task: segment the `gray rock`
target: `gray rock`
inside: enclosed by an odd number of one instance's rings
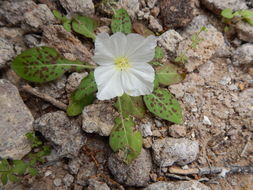
[[[185,66],[188,72],[191,72],[196,69],[201,65],[206,62],[214,55],[217,50],[223,46],[224,46],[224,39],[222,33],[220,32],[215,28],[211,25],[206,25],[206,26],[208,30],[200,33],[199,37],[203,40],[198,44],[196,48],[189,48],[192,42],[191,39],[191,35],[192,35],[198,32],[201,26],[204,26],[197,23],[202,22],[203,22],[204,17],[199,16],[194,18],[192,22],[185,32],[188,36],[188,38],[180,42],[177,51],[177,56],[184,54],[188,57],[188,61]]]
[[[0,134],[0,157],[5,158],[20,159],[28,153],[31,149],[30,145],[25,136],[25,134],[33,130],[32,124],[34,120],[32,115],[24,103],[19,94],[18,89],[7,80],[1,79],[0,82],[0,129],[1,133]]]
[[[109,136],[114,125],[114,120],[117,116],[118,114],[114,108],[113,107],[111,103],[106,103],[100,102],[97,104],[93,104],[85,107],[82,114],[83,119],[82,128],[85,132],[90,133],[96,133],[102,136]]]
[[[88,183],[89,181],[89,185],[87,189],[88,190],[110,190],[110,189],[107,184],[96,180],[97,179],[89,179]]]
[[[40,31],[44,25],[54,24],[56,21],[56,20],[54,16],[51,11],[46,4],[38,4],[33,10],[29,11],[24,14],[24,21],[25,25],[29,26],[29,30],[30,28],[34,31]]]
[[[170,55],[175,55],[176,53],[176,49],[179,43],[179,42],[183,40],[182,36],[177,32],[174,30],[168,30],[158,37],[158,44],[162,46]]]
[[[24,20],[24,14],[29,11],[34,10],[32,9],[36,8],[36,4],[34,1],[30,0],[21,0],[19,1],[5,1],[1,2],[0,11],[0,18],[2,17],[8,24],[13,25],[18,25],[22,23],[20,22]]]
[[[163,31],[163,27],[162,26],[159,22],[154,16],[150,15],[149,18],[149,28],[153,30],[152,31],[156,32],[160,32]]]
[[[235,26],[237,33],[237,34],[239,38],[240,39],[244,41],[253,43],[253,26],[252,26],[246,22],[242,21],[241,21],[239,22],[235,25]]]
[[[63,183],[68,187],[72,186],[71,185],[74,181],[74,176],[70,175],[71,174],[66,174],[63,179]]]
[[[43,115],[39,118],[35,120],[34,125],[35,130],[39,131],[47,140],[53,143],[55,149],[56,149],[58,156],[62,157],[63,156],[71,157],[77,155],[78,155],[80,148],[84,145],[85,141],[85,139],[81,132],[80,128],[76,121],[72,120],[70,120],[67,116],[65,112],[61,111],[57,111],[57,112],[48,113]]]
[[[14,48],[12,43],[2,38],[0,38],[0,56],[1,54],[0,59],[0,68],[4,67],[7,63],[9,61],[15,56],[15,52],[13,48]]]
[[[56,178],[56,180],[55,178],[53,182],[56,187],[58,187],[62,185],[62,180],[60,178]]]
[[[250,89],[247,89],[240,93],[239,96],[237,103],[235,108],[236,110],[239,114],[241,116],[252,118],[253,112],[253,88],[248,88]]]
[[[181,125],[173,125],[169,127],[169,132],[170,136],[175,137],[175,138],[182,137],[186,136],[186,127]]]
[[[179,139],[171,138],[166,138],[162,139],[155,140],[152,146],[153,154],[153,158],[155,162],[158,166],[160,166],[164,167],[173,165],[175,163],[182,166],[192,162],[196,159],[199,152],[199,145],[197,141],[187,140],[189,139],[183,138]]]
[[[131,18],[133,19],[135,18],[137,13],[138,13],[140,9],[140,5],[139,0],[119,0],[119,5],[120,5],[127,10],[128,13]]]
[[[24,41],[29,48],[40,46],[40,42],[41,36],[36,34],[28,34],[24,36]]]
[[[85,78],[88,74],[87,72],[81,73],[75,72],[73,73],[68,77],[66,85],[66,90],[68,94],[69,92],[69,94],[73,92],[79,85],[83,78]]]
[[[77,174],[81,166],[81,160],[77,158],[75,158],[71,160],[68,164],[68,168],[71,174],[75,174],[73,175]]]
[[[214,72],[214,63],[212,61],[208,61],[202,65],[198,68],[199,72],[199,73],[202,77],[207,78],[211,76]]]
[[[148,150],[142,149],[141,154],[133,161],[129,164],[127,164],[119,160],[116,154],[112,154],[109,158],[108,162],[108,166],[112,174],[118,182],[124,184],[128,186],[138,186],[138,187],[147,185],[149,181],[149,174],[151,170],[152,166],[152,162],[150,153]]]
[[[60,98],[65,94],[65,90],[66,82],[67,80],[65,75],[62,76],[62,77],[58,79],[48,83],[42,84],[41,85],[36,87],[37,90],[50,96],[54,98]]]
[[[60,0],[61,5],[64,7],[67,12],[71,14],[78,13],[84,15],[90,15],[94,14],[95,11],[93,1],[91,0]]]
[[[148,7],[151,9],[154,7],[157,2],[157,0],[148,0],[147,3]]]
[[[76,177],[76,183],[83,186],[87,186],[88,184],[88,180],[89,180],[91,176],[96,176],[97,174],[97,168],[94,162],[85,162],[80,169]]]
[[[243,9],[247,9],[248,8],[245,1],[243,0],[222,0],[224,1],[218,0],[202,0],[201,3],[208,9],[214,12],[214,13],[219,15],[222,10],[228,8],[229,8],[235,11]]]
[[[175,182],[157,182],[150,185],[146,188],[143,190],[212,190],[209,187],[197,181],[179,181]]]
[[[233,54],[232,61],[233,65],[237,65],[236,66],[242,65],[253,64],[253,44],[251,43],[248,43],[244,44],[236,49]]]

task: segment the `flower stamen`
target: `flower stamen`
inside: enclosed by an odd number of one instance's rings
[[[127,58],[123,56],[121,57],[119,57],[114,60],[115,65],[117,69],[122,71],[123,70],[128,70],[126,69],[130,68],[130,66],[128,58]]]

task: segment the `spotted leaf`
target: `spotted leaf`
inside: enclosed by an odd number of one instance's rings
[[[131,115],[136,117],[141,118],[144,116],[145,110],[144,103],[142,97],[132,97],[126,94],[125,94],[119,99],[121,100],[122,108],[123,115]],[[115,106],[119,111],[119,100],[118,100],[115,105]]]
[[[60,77],[67,71],[71,69],[78,70],[85,68],[91,67],[92,66],[83,65],[83,63],[79,61],[71,61],[61,57],[59,53],[53,48],[47,47],[35,47],[24,51],[15,58],[12,63],[11,68],[21,77],[27,80],[34,82],[46,82],[51,81]]]
[[[181,73],[178,67],[172,64],[166,64],[166,65],[158,67],[156,70],[156,72],[157,78],[159,83],[163,85],[169,85],[173,84],[178,83],[184,79],[185,77],[185,73]]]
[[[89,17],[85,16],[77,16],[73,19],[72,23],[72,27],[74,31],[85,36],[85,37],[95,39],[96,37],[94,31],[96,28],[97,24],[95,20]]]
[[[168,91],[164,89],[158,88],[151,94],[147,95],[144,96],[144,101],[146,105],[150,112],[163,119],[170,121],[174,123],[180,124],[183,122],[183,118],[182,111],[180,105],[174,96]]]
[[[127,34],[131,33],[132,31],[132,27],[131,20],[126,10],[122,8],[118,10],[117,10],[113,16],[111,24],[111,28],[113,33],[120,32]]]
[[[142,136],[140,132],[135,130],[134,129],[135,124],[132,118],[126,116],[124,117],[122,116],[115,119],[115,125],[111,133],[109,141],[111,147],[113,151],[118,153],[121,157],[124,162],[129,163],[133,160],[140,154],[142,147]]]
[[[87,77],[82,80],[79,86],[71,95],[69,104],[67,110],[67,114],[70,116],[75,116],[80,114],[84,108],[86,106],[92,103],[95,99],[96,98],[95,94],[97,90],[97,88],[96,83],[94,77],[94,72],[91,72]]]

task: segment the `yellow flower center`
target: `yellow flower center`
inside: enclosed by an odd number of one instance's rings
[[[123,56],[121,57],[119,57],[114,60],[115,65],[117,69],[122,71],[123,70],[128,70],[126,69],[130,68],[130,66],[128,58],[127,58]]]

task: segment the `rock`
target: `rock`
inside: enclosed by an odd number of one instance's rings
[[[190,38],[192,37],[190,36],[186,39],[180,42],[177,51],[177,56],[184,54],[188,57],[188,61],[185,66],[188,72],[191,72],[197,68],[204,63],[206,63],[215,53],[218,49],[224,45],[224,39],[222,33],[220,32],[215,28],[211,25],[207,25],[208,30],[200,33],[199,37],[203,40],[198,44],[196,48],[189,48],[192,42]],[[203,20],[200,16],[194,18],[192,22],[186,30],[187,35],[192,35],[200,31],[198,27],[195,28],[196,25],[202,27],[198,23]],[[188,47],[188,51],[186,51],[187,49]]]
[[[1,21],[1,16],[5,21],[9,25],[13,26],[21,24],[21,20],[22,22],[24,19],[24,14],[27,12],[32,10],[36,8],[36,4],[34,1],[30,0],[22,0],[18,1],[5,1],[1,2],[0,13],[0,19]]]
[[[203,123],[204,125],[208,125],[211,126],[212,124],[209,118],[208,117],[204,115],[203,119]]]
[[[224,9],[229,8],[235,11],[243,9],[248,9],[248,8],[244,0],[226,0],[222,1],[218,0],[203,0],[201,1],[200,1],[205,7],[213,12],[218,15],[220,15],[221,11]]]
[[[87,186],[88,184],[88,180],[89,180],[91,176],[96,176],[97,174],[97,168],[94,162],[88,162],[88,161],[84,163],[80,169],[76,177],[76,183],[83,186]]]
[[[94,5],[92,0],[59,0],[64,9],[68,12],[67,13],[71,14],[71,15],[75,14],[88,15],[93,15],[95,12]]]
[[[209,187],[197,181],[193,181],[193,180],[191,181],[186,181],[168,182],[162,182],[162,181],[154,183],[150,185],[146,188],[143,190],[212,190]]]
[[[30,11],[25,13],[24,16],[24,21],[25,25],[29,26],[29,30],[30,28],[34,31],[41,31],[42,27],[45,25],[53,24],[57,21],[56,20],[50,9],[49,9],[47,5],[43,4],[39,4],[34,9]]]
[[[146,121],[146,120],[140,124],[138,128],[140,129],[143,137],[152,136],[152,132],[151,127],[155,125],[150,121]]]
[[[63,179],[63,183],[68,187],[72,186],[71,185],[74,181],[74,176],[70,175],[71,174],[66,174]]]
[[[154,7],[157,2],[157,0],[148,0],[147,3],[148,7],[151,9]]]
[[[214,63],[212,61],[208,61],[202,65],[198,68],[199,72],[200,75],[206,79],[208,79],[211,75],[212,77],[212,75],[214,71]]]
[[[26,45],[30,48],[36,47],[42,45],[40,43],[41,36],[36,34],[28,34],[24,36],[24,41]]]
[[[79,85],[83,78],[85,78],[88,74],[87,72],[81,73],[75,72],[73,73],[69,76],[67,80],[66,89],[67,93],[69,93],[69,94],[73,92]]]
[[[112,174],[118,182],[124,184],[128,186],[139,186],[137,187],[145,186],[148,184],[149,180],[149,174],[151,170],[152,166],[152,162],[150,152],[144,149],[142,149],[141,154],[133,161],[129,164],[127,164],[121,161],[117,158],[116,154],[112,154],[109,158],[108,163],[109,170],[110,170]]]
[[[96,133],[102,136],[109,136],[114,125],[114,119],[116,118],[118,114],[114,108],[113,107],[111,103],[106,103],[100,102],[97,104],[93,104],[85,107],[82,114],[83,121],[82,126],[82,128],[85,132],[90,133]]]
[[[192,19],[194,16],[194,1],[192,0],[161,0],[160,2],[159,0],[160,12],[161,18],[163,21],[164,26],[170,28],[174,28],[183,27],[190,23]]]
[[[55,178],[53,182],[56,187],[58,187],[62,185],[62,180],[60,178],[56,178],[56,180]]]
[[[64,76],[58,79],[53,81],[54,82],[50,82],[43,84],[39,85],[34,89],[36,89],[41,92],[46,94],[54,98],[62,98],[62,97],[65,93],[66,79],[67,81],[66,76]]]
[[[176,53],[176,49],[179,43],[179,42],[183,40],[182,36],[174,30],[168,30],[158,37],[158,44],[164,48],[168,53],[170,56],[175,57]]]
[[[129,15],[132,19],[135,19],[136,15],[138,12],[140,8],[140,5],[139,0],[119,0],[119,5],[120,5],[127,10],[127,11]]]
[[[67,116],[65,112],[61,111],[56,111],[58,112],[53,112],[42,115],[41,117],[35,120],[34,125],[35,130],[39,131],[48,141],[52,142],[55,149],[56,150],[59,157],[64,157],[62,156],[70,157],[78,155],[80,148],[84,145],[85,141],[85,139],[81,132],[80,128],[76,121],[72,120],[70,120]]]
[[[25,134],[33,130],[32,124],[34,120],[32,115],[24,103],[20,96],[17,88],[8,81],[2,78],[0,81],[0,128],[1,133],[0,134],[0,158],[20,159],[30,152],[31,149],[30,144],[25,136]]]
[[[159,166],[165,167],[173,165],[175,163],[182,166],[188,164],[192,162],[196,159],[199,152],[199,145],[197,141],[187,140],[189,139],[183,138],[178,139],[172,138],[165,138],[163,139],[159,139],[154,141],[152,146],[153,154],[153,158],[156,164]]]
[[[110,189],[107,184],[96,180],[97,179],[89,179],[88,184],[89,182],[89,185],[87,189],[88,190],[110,190]]]
[[[237,66],[242,65],[246,65],[253,64],[253,44],[251,43],[248,43],[244,44],[236,49],[233,54],[232,61],[233,65]]]
[[[162,26],[159,22],[154,16],[150,15],[149,18],[149,28],[153,30],[155,32],[159,32],[163,31],[163,27]]]
[[[11,60],[12,60],[12,59],[15,55],[15,53],[14,48],[12,43],[2,38],[0,38],[0,56],[1,54],[0,59],[0,68],[4,67],[5,65],[6,67],[7,62]]]
[[[226,75],[227,76],[222,77],[222,79],[218,82],[222,85],[225,86],[231,83],[231,79],[232,81],[231,77]]]
[[[71,160],[68,164],[68,168],[71,174],[76,175],[78,172],[81,166],[81,160],[77,158],[75,158]]]
[[[177,138],[186,136],[186,127],[181,125],[173,125],[169,127],[169,132],[170,136]]]
[[[253,26],[252,26],[246,22],[242,21],[238,21],[240,22],[236,23],[235,27],[237,32],[237,34],[239,38],[240,39],[244,41],[253,43]]]
[[[43,34],[42,41],[50,46],[54,47],[59,50],[61,54],[70,56],[70,53],[73,58],[74,59],[78,59],[85,62],[92,63],[94,62],[91,59],[92,55],[84,45],[73,35],[69,32],[66,31],[62,26],[58,25],[48,25],[43,28]]]
[[[102,33],[108,33],[109,34],[111,30],[108,26],[104,25],[106,26],[101,26],[97,28],[96,27],[96,32],[97,34]]]
[[[248,88],[250,89],[247,89],[240,93],[239,96],[235,109],[239,114],[240,116],[252,118],[253,112],[253,88]]]

